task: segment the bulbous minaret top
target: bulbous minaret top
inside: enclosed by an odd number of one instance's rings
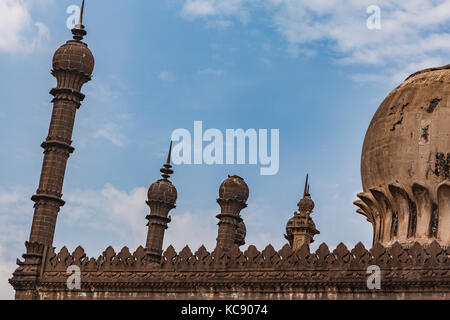
[[[85,77],[84,81],[90,81],[94,67],[94,57],[87,44],[82,42],[83,38],[87,33],[83,24],[82,25],[85,1],[83,0],[79,23],[72,29],[73,39],[68,41],[56,51],[53,57],[53,67],[52,74],[56,76],[55,72],[62,70],[63,71],[74,71],[83,74]]]
[[[307,175],[303,197],[299,202],[297,205],[300,213],[311,214],[315,206],[314,202],[311,198],[311,196],[309,192],[309,186],[310,188],[308,181],[309,175]]]
[[[148,201],[156,202],[160,202],[175,206],[177,198],[177,191],[175,187],[169,179],[171,174],[173,174],[171,163],[170,165],[171,159],[172,141],[170,145],[168,157],[166,162],[160,170],[162,174],[162,179],[158,180],[151,185],[148,191]]]
[[[243,178],[236,175],[231,176],[227,176],[229,177],[223,181],[219,189],[219,198],[223,200],[235,200],[241,202],[247,202],[249,195],[249,189]]]

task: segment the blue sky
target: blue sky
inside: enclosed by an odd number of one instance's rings
[[[317,206],[312,216],[321,234],[316,237],[313,249],[325,241],[332,249],[342,241],[350,247],[361,241],[367,248],[371,246],[372,229],[352,203],[361,187],[359,162],[364,135],[371,118],[386,95],[411,73],[423,68],[448,64],[450,52],[450,1],[415,0],[403,1],[236,0],[102,1],[87,0],[85,21],[88,34],[85,39],[97,60],[93,80],[82,88],[87,97],[77,114],[73,139],[76,150],[69,161],[63,193],[67,203],[59,215],[54,244],[59,250],[65,244],[71,251],[81,244],[90,256],[98,256],[109,244],[118,249],[127,244],[132,250],[145,243],[147,207],[145,203],[148,186],[159,178],[159,170],[164,161],[172,131],[181,127],[193,131],[194,120],[201,120],[205,129],[280,129],[280,170],[275,176],[262,176],[256,165],[177,165],[172,180],[180,195],[164,243],[165,248],[172,243],[178,251],[187,243],[195,251],[203,242],[211,251],[215,243],[219,207],[215,201],[221,181],[231,174],[243,176],[250,188],[248,207],[242,213],[247,226],[247,244],[254,244],[261,250],[271,242],[277,249],[286,243],[282,234],[301,197],[306,173],[310,173],[311,195]],[[28,238],[33,212],[31,197],[37,187],[42,161],[41,142],[46,138],[51,112],[49,90],[55,86],[55,80],[50,74],[52,54],[70,37],[67,8],[82,1],[68,0],[0,0],[0,69],[3,75],[0,88],[0,149],[0,298],[12,298],[12,290],[6,282],[15,267],[14,262],[24,251],[23,243]],[[376,3],[381,9],[381,30],[368,30],[366,7]]]

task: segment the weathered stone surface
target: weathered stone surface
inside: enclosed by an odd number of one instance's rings
[[[450,194],[449,190],[450,166],[450,65],[423,70],[412,75],[388,95],[375,114],[368,129],[363,146],[361,165],[361,173],[364,192],[359,195],[364,205],[359,202],[355,203],[360,208],[358,212],[363,213],[374,226],[375,232],[374,242],[390,245],[397,241],[411,244],[416,241],[429,244],[435,240],[446,246],[450,244]]]

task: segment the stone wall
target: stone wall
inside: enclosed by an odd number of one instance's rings
[[[369,251],[360,243],[350,251],[341,243],[332,253],[324,243],[316,251],[311,253],[306,245],[294,252],[288,244],[277,252],[270,244],[261,252],[251,245],[244,253],[236,246],[227,251],[217,249],[210,253],[203,246],[194,253],[186,246],[179,254],[171,246],[165,251],[160,264],[147,263],[145,249],[140,247],[132,254],[126,246],[118,254],[109,246],[98,259],[88,257],[80,246],[71,255],[65,247],[58,254],[50,247],[43,255],[43,263],[38,281],[33,285],[22,283],[20,265],[10,281],[16,290],[18,298],[51,299],[418,299],[450,299],[450,270],[449,249],[441,247],[436,241],[426,247],[417,243],[407,248],[397,243],[387,249],[378,243]],[[81,290],[68,290],[66,282],[69,276],[67,268],[73,265],[79,266],[81,271]],[[368,276],[367,268],[372,265],[378,266],[381,271],[381,290],[367,288]]]

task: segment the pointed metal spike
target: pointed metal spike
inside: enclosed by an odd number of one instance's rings
[[[83,0],[82,3],[80,14],[79,24],[82,25],[83,25],[83,16],[84,12],[85,0]]]
[[[76,24],[72,30],[73,38],[78,41],[84,40],[83,39],[83,37],[86,36],[87,33],[83,24],[83,18],[84,12],[85,0],[83,0],[80,12],[80,16],[79,19],[78,24]]]
[[[171,160],[172,147],[173,141],[171,141],[170,144],[168,156],[167,161],[167,162],[165,163],[170,164]]]
[[[172,167],[170,163],[171,159],[172,145],[173,142],[171,140],[169,150],[167,161],[160,170],[161,173],[163,173],[162,176],[164,180],[167,180],[171,177],[169,176],[175,172],[171,169]]]
[[[309,174],[307,174],[305,183],[304,194],[303,196],[306,196],[308,193],[308,182]]]

